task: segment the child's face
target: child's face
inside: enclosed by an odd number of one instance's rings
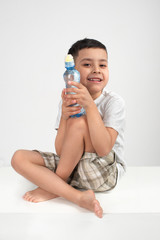
[[[80,50],[78,55],[75,61],[75,68],[80,72],[81,78],[81,83],[87,88],[93,99],[95,99],[99,96],[100,96],[103,89],[106,85],[108,82],[109,76],[108,65],[107,54],[105,50],[104,49],[96,48],[87,48]]]

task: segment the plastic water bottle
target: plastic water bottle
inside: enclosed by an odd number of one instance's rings
[[[68,54],[65,59],[65,66],[66,70],[63,75],[66,87],[67,88],[75,88],[75,86],[71,85],[68,84],[68,81],[75,81],[79,83],[80,83],[80,73],[74,68],[75,66],[73,58],[71,54]],[[79,117],[85,114],[85,112],[84,108],[81,108],[81,112],[77,114],[69,116],[72,117]],[[79,104],[72,104],[74,105],[69,105],[72,106],[79,106]],[[73,92],[69,92],[66,94],[76,94]]]

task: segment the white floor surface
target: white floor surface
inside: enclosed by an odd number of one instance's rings
[[[104,210],[104,215],[102,219],[98,219],[95,215],[61,198],[59,198],[36,204],[24,201],[21,197],[25,192],[34,188],[34,185],[19,175],[10,167],[1,167],[0,172],[0,240],[20,239],[27,240],[37,239],[42,240],[42,239],[47,240],[54,239],[58,240],[67,239],[71,240],[73,239],[80,240],[78,239],[90,240],[101,239],[116,240],[123,239],[123,240],[142,239],[149,240],[149,239],[160,240],[160,235],[159,227],[160,225],[160,167],[128,167],[127,172],[114,190],[108,193],[97,193],[96,196],[100,202]]]

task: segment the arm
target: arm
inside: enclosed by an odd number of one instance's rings
[[[105,127],[101,117],[95,103],[93,101],[93,103],[89,105],[86,109],[87,120],[90,134],[91,140],[96,152],[100,156],[104,156],[108,154],[112,149],[114,145],[118,134],[117,131],[111,128],[107,127]]]

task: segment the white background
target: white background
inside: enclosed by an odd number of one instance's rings
[[[108,88],[118,93],[125,99],[126,103],[127,116],[125,152],[126,161],[129,166],[152,165],[160,165],[159,157],[160,155],[159,138],[160,130],[159,124],[160,120],[159,93],[160,87],[159,83],[160,79],[160,28],[159,24],[160,20],[160,1],[156,0],[135,0],[131,1],[127,0],[100,0],[96,1],[86,0],[77,1],[73,0],[62,1],[40,0],[0,0],[0,166],[9,165],[11,157],[15,150],[23,148],[26,149],[39,149],[43,151],[54,151],[54,141],[56,132],[54,129],[54,125],[57,113],[57,106],[59,102],[62,88],[64,87],[63,74],[64,70],[64,58],[71,45],[76,41],[85,37],[97,39],[106,45],[109,55],[109,60],[110,80]]]

